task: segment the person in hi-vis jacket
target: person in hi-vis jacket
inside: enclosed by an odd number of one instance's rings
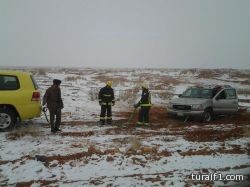
[[[139,116],[137,124],[138,126],[143,124],[147,126],[149,126],[149,112],[152,105],[151,102],[151,95],[148,88],[149,88],[148,83],[144,82],[141,87],[142,87],[142,92],[140,101],[136,104],[133,106],[136,108],[140,106],[141,107],[139,112]]]

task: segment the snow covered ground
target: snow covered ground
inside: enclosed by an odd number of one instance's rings
[[[51,85],[53,78],[62,79],[61,91],[65,107],[62,114],[62,133],[52,134],[44,116],[40,118],[21,123],[13,132],[0,132],[0,186],[127,186],[245,186],[250,186],[250,161],[249,157],[250,151],[250,114],[245,110],[234,116],[219,118],[208,124],[201,124],[195,120],[185,123],[179,119],[174,119],[167,115],[165,107],[169,99],[184,91],[187,86],[198,84],[229,84],[239,89],[240,106],[249,106],[249,76],[250,70],[204,70],[192,69],[188,70],[170,69],[148,69],[144,70],[122,69],[109,70],[99,69],[84,69],[55,69],[37,70],[31,69],[34,73],[42,94]],[[133,104],[140,94],[140,83],[145,80],[149,81],[154,103],[151,113],[151,126],[136,128],[134,124],[124,125],[133,108]],[[113,108],[113,118],[116,124],[111,126],[99,127],[96,122],[99,118],[100,107],[97,98],[98,90],[110,79],[114,81],[113,87],[115,91],[116,104]],[[228,174],[240,174],[244,176],[244,181],[213,181],[207,180],[199,181],[191,179],[191,174],[203,174],[220,173],[224,176]]]

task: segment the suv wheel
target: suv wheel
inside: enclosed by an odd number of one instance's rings
[[[206,109],[202,115],[202,118],[203,122],[210,122],[212,120],[213,116],[212,111],[208,109]]]
[[[6,108],[5,109],[1,108],[0,109],[0,129],[10,129],[15,125],[16,121],[16,116],[13,112],[13,111]]]

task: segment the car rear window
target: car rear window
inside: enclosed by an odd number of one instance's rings
[[[30,76],[33,83],[35,89],[38,89],[38,85],[36,81],[32,75]]]
[[[0,90],[16,90],[20,88],[20,85],[17,77],[16,76],[4,75],[0,75]]]

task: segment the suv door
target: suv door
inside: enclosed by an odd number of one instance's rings
[[[236,90],[231,88],[229,89],[224,89],[215,96],[213,100],[213,109],[214,113],[222,114],[225,113],[233,113],[238,111],[238,100],[236,92]]]
[[[226,99],[228,102],[228,108],[229,112],[232,112],[233,113],[238,111],[238,98],[236,92],[236,90],[231,88],[229,89],[225,89],[226,95]]]
[[[16,76],[8,75],[0,75],[0,105],[3,104],[7,104],[16,107],[14,101],[21,100],[18,98],[16,98],[16,94],[20,88],[20,86],[18,78]],[[12,128],[16,121],[16,117],[17,117],[15,113],[11,108],[5,107],[1,107],[0,110],[0,129],[3,129]]]

